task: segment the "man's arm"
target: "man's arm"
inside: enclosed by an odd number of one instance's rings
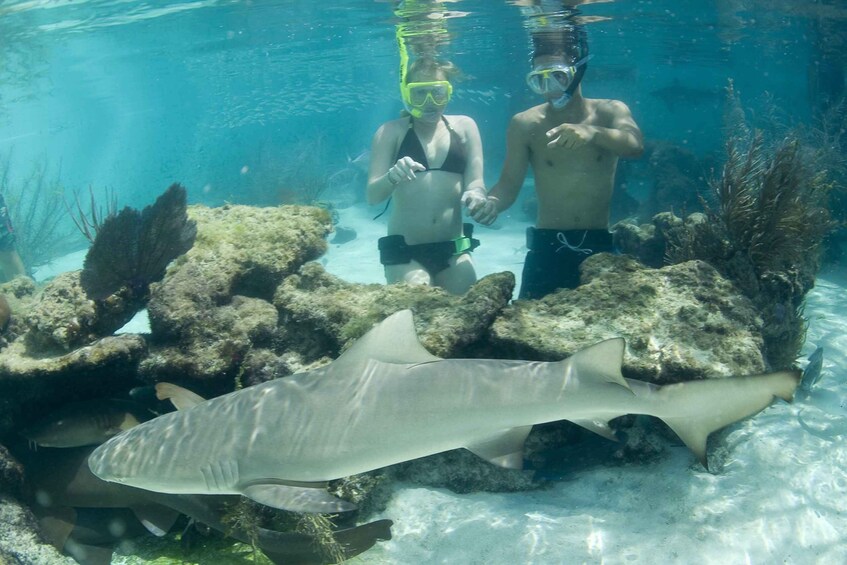
[[[506,210],[515,202],[526,175],[529,164],[529,143],[525,128],[519,114],[512,118],[507,130],[506,156],[499,180],[490,191],[484,201],[480,200],[469,204],[469,211],[472,217],[478,222],[485,225],[493,223],[498,214]]]
[[[621,101],[611,100],[601,106],[600,111],[612,121],[609,128],[598,127],[594,139],[595,143],[608,150],[622,157],[637,158],[643,153],[643,135],[635,122],[627,105]]]

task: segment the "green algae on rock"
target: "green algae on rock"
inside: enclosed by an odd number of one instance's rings
[[[581,268],[583,285],[575,289],[563,289],[540,300],[516,302],[499,316],[491,328],[490,349],[503,357],[551,361],[563,359],[588,346],[603,340],[619,336],[628,339],[623,369],[624,376],[661,384],[712,377],[760,373],[765,369],[762,354],[761,321],[752,303],[706,262],[693,261],[656,270],[645,267],[631,257],[599,254],[586,259]]]
[[[257,348],[268,347],[275,336],[278,314],[270,301],[277,286],[306,262],[322,255],[327,249],[325,237],[332,229],[331,217],[326,210],[314,207],[290,206],[263,208],[244,206],[226,206],[218,208],[191,206],[188,214],[198,224],[198,234],[194,247],[173,264],[162,282],[152,285],[148,308],[154,345],[149,356],[140,367],[143,375],[152,380],[179,371],[191,379],[231,379],[238,374],[241,362]]]
[[[348,283],[326,272],[319,264],[311,263],[304,266],[298,274],[287,278],[277,290],[274,301],[283,322],[280,329],[282,339],[290,342],[297,349],[306,351],[317,348],[324,351],[329,347],[331,356],[336,356],[375,324],[396,311],[409,308],[415,313],[415,323],[422,343],[432,354],[444,357],[454,357],[485,337],[490,324],[511,298],[515,283],[513,274],[509,272],[494,274],[477,281],[464,296],[451,295],[441,289],[427,286],[402,284],[389,285]],[[304,335],[308,341],[312,346],[303,343]]]

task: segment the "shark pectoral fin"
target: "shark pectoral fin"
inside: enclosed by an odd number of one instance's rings
[[[36,507],[35,511],[37,515],[42,535],[46,541],[47,541],[57,549],[62,550],[75,525],[77,517],[76,511],[71,507],[52,507],[48,508]]]
[[[521,470],[523,466],[524,442],[532,427],[531,425],[509,429],[494,436],[473,444],[465,446],[471,452],[495,465],[505,468]]]
[[[241,492],[244,496],[261,504],[276,508],[297,512],[320,513],[334,513],[355,510],[356,505],[331,495],[326,490],[326,483],[304,483],[288,484],[277,481],[265,483],[254,483],[244,488]]]
[[[572,422],[588,430],[613,441],[618,441],[618,439],[610,427],[608,422],[603,420],[572,420]]]
[[[615,383],[628,389],[631,389],[621,372],[621,367],[625,350],[625,340],[621,338],[613,338],[601,342],[579,351],[563,362],[569,364],[580,380]]]
[[[153,504],[142,506],[134,506],[130,508],[141,524],[152,534],[158,537],[164,536],[171,528],[180,516],[179,512],[170,508],[160,505]]]

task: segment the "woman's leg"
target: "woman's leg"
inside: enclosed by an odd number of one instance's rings
[[[473,262],[470,253],[464,253],[460,255],[451,257],[449,261],[451,266],[435,275],[435,285],[445,289],[449,293],[459,295],[464,294],[477,279]]]
[[[386,279],[388,284],[392,284],[402,282],[406,282],[411,284],[432,285],[432,277],[421,264],[411,259],[409,263],[393,265],[385,265],[384,268]]]

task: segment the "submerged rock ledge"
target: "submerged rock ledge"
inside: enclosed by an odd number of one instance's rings
[[[711,266],[701,261],[692,261],[659,269],[646,267],[626,255],[598,254],[587,259],[581,268],[582,285],[572,290],[563,289],[538,301],[515,301],[492,325],[490,343],[493,349],[505,357],[553,361],[563,359],[592,344],[615,337],[626,337],[627,347],[623,369],[625,376],[662,384],[697,379],[761,373],[765,367],[762,355],[761,321],[751,302]]]

